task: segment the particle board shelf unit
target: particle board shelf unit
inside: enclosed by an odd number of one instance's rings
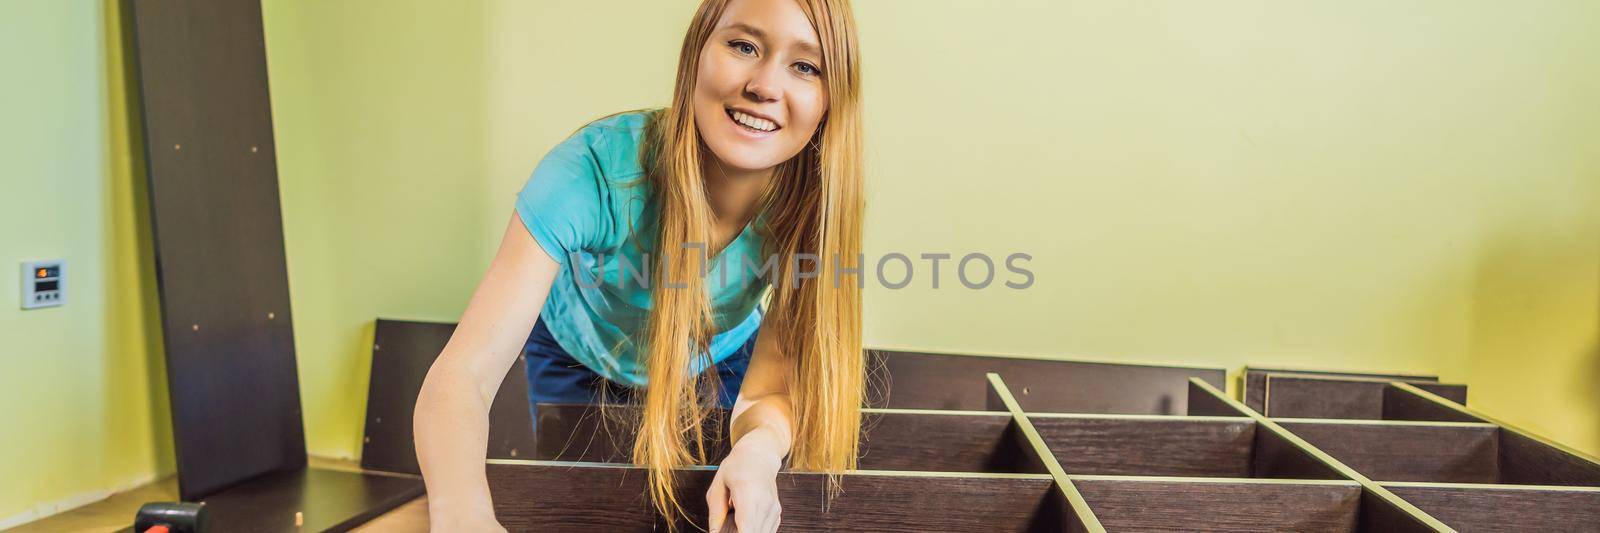
[[[778,478],[785,531],[1518,531],[1600,531],[1600,469],[1594,459],[1477,413],[1464,405],[1466,388],[1429,377],[1246,369],[1243,403],[1221,393],[1222,369],[913,352],[870,351],[877,384],[865,412],[859,469],[838,476],[843,491],[829,500],[827,475],[785,471]],[[519,458],[491,452],[487,471],[498,519],[512,531],[661,531],[668,525],[644,500],[645,471],[628,463],[633,407],[575,405],[541,404],[530,414],[513,402],[492,417],[491,428],[505,417],[537,418],[537,433],[521,438]],[[726,412],[707,421],[717,440],[699,465],[680,471],[679,497],[689,516],[676,526],[687,532],[705,525],[704,493],[726,451]],[[428,335],[400,335],[416,323],[379,321],[373,387],[380,388],[376,365],[414,351],[430,361],[448,338],[450,325],[430,325]],[[408,418],[415,395],[375,393],[370,407]],[[368,448],[397,445],[395,438],[372,431]],[[425,370],[427,364],[409,364],[407,373]]]
[[[1180,414],[1186,411],[1187,380],[1193,376],[1221,388],[1226,374],[1222,368],[1171,366],[1067,360],[1042,357],[1010,357],[888,350],[870,350],[868,360],[872,381],[870,405],[887,408],[963,410],[989,410],[984,372],[994,372],[1021,384],[1022,398],[1031,409],[1064,412],[1150,414]],[[374,325],[374,340],[361,464],[364,469],[419,474],[412,437],[412,412],[425,375],[454,332],[455,324],[378,318]],[[490,410],[489,459],[526,459],[535,444],[524,362],[519,358],[502,382]],[[1122,389],[1141,391],[1136,395],[1117,393]]]
[[[1261,372],[1256,381],[1269,419],[1452,528],[1462,531],[1600,531],[1600,460],[1486,416],[1465,406],[1466,387],[1426,379],[1382,380],[1369,376],[1313,375],[1291,372]],[[1304,418],[1308,412],[1320,413],[1323,418]],[[1339,396],[1343,399],[1317,400],[1319,396]]]
[[[786,472],[779,477],[785,529],[858,531],[1132,531],[1158,529],[1228,531],[1430,531],[1428,517],[1368,481],[1347,475],[1348,470],[1280,428],[1261,419],[1202,379],[1184,379],[1186,414],[1031,413],[1023,411],[1014,388],[997,374],[988,373],[984,410],[870,409],[865,412],[860,470],[841,475],[842,495],[829,502],[821,475]],[[583,530],[598,527],[627,531],[661,530],[666,524],[637,497],[646,477],[642,469],[623,464],[632,438],[629,407],[540,404],[534,460],[492,460],[488,472],[498,518],[512,530],[543,531]],[[726,447],[717,445],[701,466],[684,473],[683,501],[692,503],[681,529],[704,523],[703,492]],[[606,504],[604,519],[567,513],[567,504],[578,505],[597,487],[615,487],[630,495]],[[711,435],[724,435],[726,412],[711,420]],[[1165,386],[1144,394],[1166,395]]]

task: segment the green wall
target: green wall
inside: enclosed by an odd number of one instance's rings
[[[137,123],[127,104],[119,21],[112,0],[8,0],[0,3],[0,62],[6,73],[0,88],[0,407],[0,529],[98,499],[110,492],[146,483],[173,471],[172,448],[148,222],[141,159],[129,134]],[[65,307],[20,311],[20,263],[29,259],[65,259],[67,302]]]
[[[1235,369],[1245,364],[1436,373],[1470,385],[1475,406],[1593,453],[1600,452],[1600,235],[1600,33],[1600,3],[1555,1],[1154,2],[857,0],[867,84],[870,197],[867,243],[871,252],[1030,253],[1037,282],[1027,291],[963,289],[944,270],[939,291],[920,282],[902,290],[868,289],[866,328],[872,346],[1216,365]],[[374,317],[456,321],[491,256],[517,190],[544,152],[584,121],[614,111],[666,103],[679,41],[693,1],[579,1],[265,0],[264,9],[303,403],[311,453],[352,458],[359,449]],[[171,470],[163,383],[149,356],[158,352],[146,250],[134,194],[115,33],[103,2],[30,0],[0,4],[0,56],[18,82],[0,86],[6,121],[0,128],[0,176],[6,190],[0,250],[10,264],[34,257],[67,257],[78,288],[67,308],[23,313],[0,305],[0,330],[11,359],[1,375],[8,427],[39,427],[28,439],[0,435],[1,482],[0,518]],[[16,283],[0,282],[0,300],[15,301]]]

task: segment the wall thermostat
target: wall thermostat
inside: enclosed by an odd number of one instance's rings
[[[23,309],[59,306],[65,302],[63,261],[58,260],[26,262],[22,263],[22,300],[21,305]]]

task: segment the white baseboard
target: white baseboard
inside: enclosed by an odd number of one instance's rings
[[[19,526],[106,499],[112,495],[152,483],[158,478],[155,473],[145,475],[113,488],[88,491],[52,502],[41,503],[19,514],[8,517],[0,518],[0,530]]]

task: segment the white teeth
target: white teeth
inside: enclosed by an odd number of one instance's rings
[[[774,122],[754,117],[738,111],[730,110],[730,114],[735,120],[744,125],[762,131],[770,132],[777,129],[776,125]]]

